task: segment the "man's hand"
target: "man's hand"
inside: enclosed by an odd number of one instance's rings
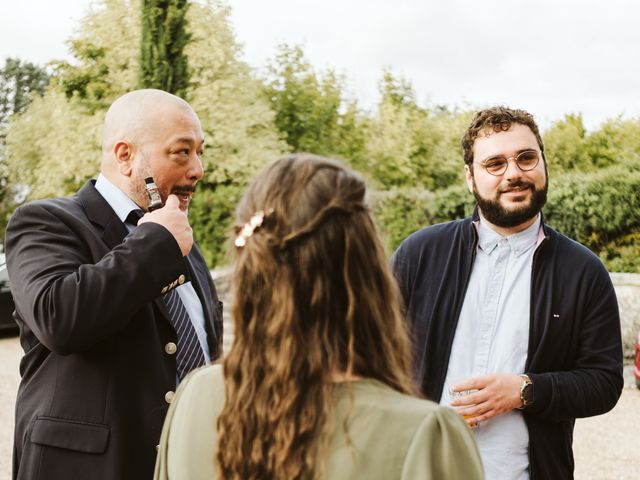
[[[474,393],[456,398],[450,405],[457,407],[456,411],[471,425],[497,416],[510,411],[521,406],[520,391],[523,380],[518,374],[492,374],[485,376],[470,378],[453,387],[453,392],[476,390]]]
[[[177,242],[183,255],[186,256],[191,250],[193,243],[193,233],[188,221],[187,214],[179,208],[180,202],[176,195],[171,194],[168,197],[164,207],[145,214],[139,221],[138,225],[149,222],[157,223],[163,226],[173,235]]]

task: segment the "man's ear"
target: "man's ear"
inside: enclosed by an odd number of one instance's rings
[[[115,159],[116,159],[118,166],[118,170],[120,174],[126,176],[130,176],[132,172],[133,156],[133,149],[131,145],[124,141],[120,141],[115,143],[113,150]]]
[[[464,168],[465,170],[465,175],[468,188],[471,193],[473,193],[473,175],[472,166],[465,164]]]

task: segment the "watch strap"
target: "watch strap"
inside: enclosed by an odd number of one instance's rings
[[[533,384],[529,376],[525,374],[520,375],[523,381],[520,388],[520,396],[521,404],[520,409],[533,404]]]

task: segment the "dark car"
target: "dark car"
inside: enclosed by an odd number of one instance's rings
[[[640,388],[640,332],[639,332],[637,340],[635,347],[635,367],[634,372],[636,385],[639,390]]]
[[[10,284],[5,261],[5,255],[0,251],[0,335],[4,336],[18,333],[18,327],[13,318],[14,305],[11,293]]]

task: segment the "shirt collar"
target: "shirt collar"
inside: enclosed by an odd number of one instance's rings
[[[118,187],[101,174],[97,178],[95,185],[96,190],[101,194],[114,211],[119,218],[124,223],[127,217],[132,210],[139,209],[141,208],[132,200]]]
[[[500,242],[507,243],[515,256],[521,255],[537,244],[541,225],[541,221],[540,214],[538,214],[534,223],[522,231],[511,235],[507,237],[504,237],[490,228],[487,222],[482,220],[481,215],[478,224],[478,246],[489,256]]]

